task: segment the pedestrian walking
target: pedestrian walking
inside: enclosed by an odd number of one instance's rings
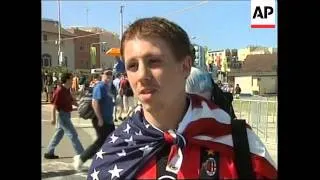
[[[235,96],[238,100],[239,99],[241,91],[241,89],[239,85],[240,84],[236,84],[235,91]]]
[[[122,95],[120,93],[120,86],[121,76],[123,76],[119,73],[118,72],[115,76],[115,80],[114,78],[113,83],[117,91],[117,94],[115,100],[115,114],[114,112],[115,116],[115,120],[117,121],[118,120],[122,120],[123,103]]]
[[[123,96],[123,110],[126,115],[124,116],[126,117],[128,116],[135,106],[134,94],[130,84],[128,80],[127,74],[125,73],[124,72],[124,77],[120,83],[120,91]]]
[[[46,95],[46,102],[50,102],[52,101],[53,91],[53,80],[52,75],[48,73],[46,76],[45,82],[45,86],[46,90],[45,89]]]
[[[52,105],[53,103],[52,119],[51,124],[54,125],[57,123],[57,127],[55,132],[48,146],[47,151],[44,155],[44,158],[49,159],[55,159],[60,158],[54,152],[56,147],[60,142],[65,134],[70,139],[76,154],[82,153],[84,149],[80,141],[77,133],[71,120],[71,116],[72,106],[73,105],[77,106],[77,102],[73,98],[70,92],[70,90],[72,83],[72,73],[63,73],[61,76],[61,82],[62,84],[58,87],[53,96]],[[58,113],[58,118],[56,118],[56,110]]]
[[[74,156],[74,161],[73,163],[75,170],[80,170],[80,169],[84,162],[93,157],[98,151],[101,147],[105,141],[107,137],[115,128],[113,120],[113,111],[114,105],[113,101],[114,95],[113,89],[115,89],[112,82],[112,69],[104,70],[101,76],[101,80],[94,86],[92,98],[92,106],[94,110],[96,116],[92,120],[92,124],[95,130],[97,135],[97,139],[82,153],[78,155]]]

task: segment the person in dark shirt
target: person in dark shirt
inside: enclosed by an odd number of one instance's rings
[[[73,165],[75,170],[81,170],[81,166],[89,159],[93,157],[99,150],[105,141],[107,137],[115,128],[113,120],[113,112],[114,104],[113,99],[115,96],[116,91],[114,86],[112,82],[112,77],[113,73],[111,68],[105,69],[101,75],[101,80],[95,85],[93,89],[92,100],[92,106],[95,112],[96,117],[92,118],[92,124],[97,135],[97,139],[82,153],[79,155],[74,156],[74,161]]]
[[[236,98],[239,98],[241,93],[241,89],[239,85],[240,84],[236,84],[235,93]]]
[[[56,159],[60,157],[54,154],[55,147],[59,144],[65,133],[70,139],[73,147],[77,155],[81,153],[85,150],[84,149],[78,137],[78,135],[71,121],[71,117],[72,105],[78,106],[76,102],[73,98],[71,94],[70,90],[72,83],[72,78],[73,78],[71,73],[64,73],[61,77],[61,84],[54,93],[52,101],[53,107],[53,118],[51,122],[52,126],[56,124],[56,111],[58,111],[58,119],[57,128],[49,144],[47,151],[44,155],[44,158],[49,159]]]
[[[48,102],[52,101],[53,87],[53,79],[51,74],[46,74],[45,79],[46,97],[46,102]]]

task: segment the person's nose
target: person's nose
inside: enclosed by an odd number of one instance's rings
[[[150,69],[145,62],[142,61],[141,63],[140,61],[137,72],[138,81],[142,81],[143,82],[147,80],[150,80],[151,78],[151,73]]]

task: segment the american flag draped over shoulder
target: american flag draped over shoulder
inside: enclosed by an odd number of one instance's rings
[[[196,175],[199,167],[193,162],[200,157],[196,156],[191,157],[187,154],[183,155],[181,151],[191,147],[194,149],[204,147],[221,152],[224,154],[219,166],[221,171],[220,176],[233,178],[237,177],[233,163],[233,144],[231,136],[231,132],[230,117],[215,105],[198,96],[190,95],[191,102],[188,111],[178,127],[177,132],[173,131],[163,132],[154,128],[144,119],[141,107],[138,107],[132,117],[120,125],[106,140],[99,152],[93,157],[93,161],[88,173],[88,180],[121,179],[134,179],[141,170],[145,170],[146,166],[150,164],[155,155],[160,154],[166,145],[170,145],[170,152],[168,156],[167,167],[172,170],[170,167],[176,167],[173,173],[177,174],[180,177],[188,178],[181,171],[187,173],[194,168]],[[272,178],[276,177],[276,170],[272,161],[264,145],[249,127],[247,130],[254,168],[256,173],[262,177]],[[195,164],[192,168],[186,168],[186,164]],[[185,158],[184,165],[181,164]]]
[[[101,179],[109,179],[120,178],[133,179],[138,171],[147,163],[149,159],[162,149],[166,143],[173,143],[176,139],[176,144],[172,146],[172,156],[178,152],[178,144],[182,148],[184,144],[181,136],[175,137],[171,137],[170,132],[163,133],[153,127],[144,119],[141,110],[140,112],[141,107],[138,107],[135,114],[130,118],[124,122],[109,136],[99,152],[98,151],[89,170],[88,179],[92,179],[96,180]]]

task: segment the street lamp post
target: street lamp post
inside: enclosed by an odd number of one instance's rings
[[[59,20],[58,25],[58,62],[59,60],[58,64],[61,66],[63,65],[63,63],[62,65],[63,61],[61,49],[61,26],[60,11],[60,0],[56,1],[58,2],[58,22]]]
[[[119,38],[120,36],[120,42],[122,37],[123,31],[123,11],[124,5],[121,5],[120,8],[120,34]]]

